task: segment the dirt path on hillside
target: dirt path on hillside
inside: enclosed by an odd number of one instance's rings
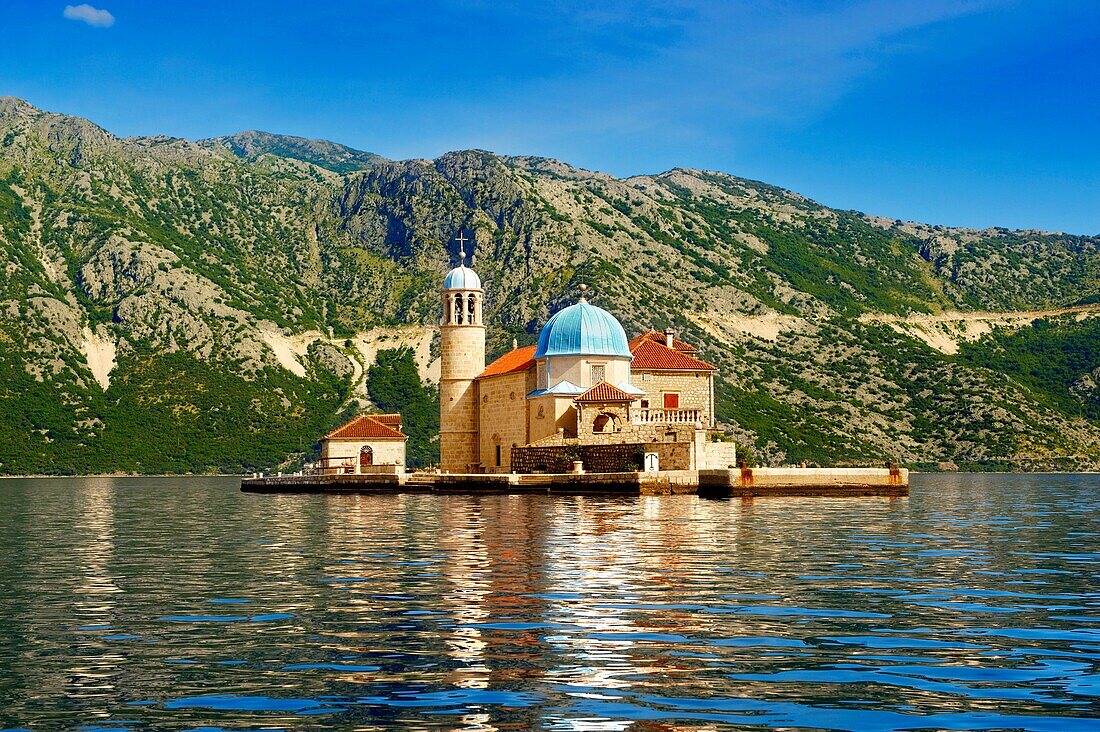
[[[957,353],[962,342],[976,340],[999,326],[1020,327],[1044,318],[1075,315],[1078,321],[1100,316],[1100,303],[1080,306],[1042,310],[1006,312],[972,311],[952,311],[935,314],[916,314],[905,316],[870,313],[860,316],[858,321],[868,323],[884,323],[900,333],[920,339],[930,346],[946,354],[952,355]]]

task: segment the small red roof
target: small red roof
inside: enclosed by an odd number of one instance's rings
[[[326,435],[326,439],[356,439],[371,438],[394,439],[405,439],[406,435],[400,431],[400,415],[388,414],[384,415],[361,415],[340,426]]]
[[[629,345],[632,352],[640,343],[647,340],[664,345],[666,342],[666,337],[664,333],[649,328],[649,330],[641,334],[630,340]],[[698,350],[689,344],[674,338],[673,341],[673,348],[678,351],[685,353],[694,353]]]
[[[619,402],[628,402],[632,401],[636,398],[623,390],[604,381],[601,381],[574,399],[575,402],[596,402],[600,403]]]
[[[526,371],[534,365],[534,355],[537,347],[532,345],[515,349],[503,355],[491,363],[477,378],[482,378]]]
[[[717,371],[716,367],[695,357],[651,340],[643,339],[631,348],[634,358],[631,364],[631,370],[667,370],[690,371]]]

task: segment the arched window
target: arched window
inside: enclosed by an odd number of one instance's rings
[[[360,469],[365,468],[373,465],[373,448],[369,446],[365,446],[360,449],[359,461]]]
[[[454,324],[463,324],[463,308],[462,295],[457,293],[454,297]]]
[[[476,324],[475,295],[472,294],[467,297],[468,312],[467,313],[467,323],[472,324]]]
[[[593,433],[613,433],[621,431],[619,418],[616,415],[608,413],[601,413],[595,419],[593,423]]]

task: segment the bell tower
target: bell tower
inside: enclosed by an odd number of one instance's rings
[[[444,473],[470,473],[479,463],[478,405],[475,378],[485,369],[485,328],[482,317],[483,290],[480,279],[472,269],[465,266],[464,236],[459,232],[459,265],[446,274],[441,291],[442,315],[440,325],[441,368],[440,381],[440,468]]]

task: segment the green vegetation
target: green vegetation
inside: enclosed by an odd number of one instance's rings
[[[439,398],[437,390],[421,381],[412,350],[408,348],[382,350],[378,352],[376,362],[367,371],[367,389],[372,401],[384,412],[394,412],[402,414],[405,433],[409,436],[406,459],[410,467],[422,467],[439,462]]]
[[[1036,399],[1069,416],[1082,416],[1100,422],[1100,318],[1091,318],[1078,322],[1069,319],[1036,321],[1032,326],[1011,330],[999,329],[975,343],[964,344],[960,352],[960,360],[1009,376],[1028,388]]]
[[[312,380],[300,380],[281,370],[268,369],[253,379],[245,379],[226,368],[202,362],[185,353],[165,354],[142,352],[123,360],[107,393],[92,391],[81,397],[72,390],[59,393],[55,385],[30,376],[16,358],[0,357],[0,414],[0,471],[11,474],[72,474],[122,471],[141,473],[247,473],[301,458],[313,449],[315,440],[333,426],[335,411],[346,396],[347,384],[321,372]]]

